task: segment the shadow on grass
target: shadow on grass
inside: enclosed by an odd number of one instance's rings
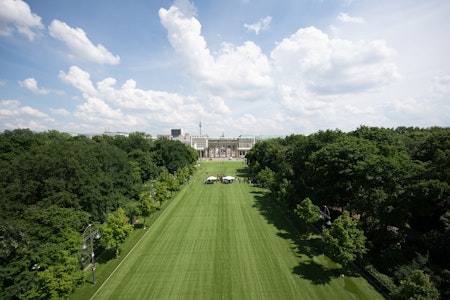
[[[272,200],[268,194],[261,190],[253,192],[255,200],[254,206],[267,221],[269,224],[273,225],[280,231],[276,234],[284,239],[292,241],[292,247],[300,261],[298,266],[293,268],[292,273],[297,275],[307,280],[310,280],[312,284],[319,285],[323,285],[328,283],[333,279],[339,276],[342,271],[337,272],[337,266],[329,266],[326,261],[320,262],[319,256],[323,257],[323,244],[320,236],[309,230],[306,227],[300,220],[279,205],[276,201]]]
[[[241,168],[240,168],[236,170],[236,175],[239,177],[245,178],[248,177],[248,169],[245,167]]]
[[[115,250],[110,248],[104,250],[101,255],[96,262],[99,264],[104,264],[113,259],[117,259],[116,258]]]
[[[293,268],[293,273],[307,280],[310,280],[313,284],[318,285],[323,285],[329,283],[334,276],[331,272],[322,265],[316,262],[312,259],[304,262]]]

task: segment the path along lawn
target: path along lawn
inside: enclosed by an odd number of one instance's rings
[[[244,163],[236,161],[206,161],[201,163],[199,170],[168,207],[147,231],[144,237],[131,253],[94,294],[93,299],[311,299],[384,299],[364,279],[356,275],[341,277],[338,270],[332,270],[333,264],[322,255],[314,255],[308,245],[297,238],[293,228],[279,215],[268,207],[268,202],[262,190],[245,183],[219,184],[203,184],[205,178],[221,174],[243,177]]]

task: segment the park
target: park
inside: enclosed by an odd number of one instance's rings
[[[246,167],[243,161],[201,161],[193,177],[181,190],[152,224],[145,231],[141,238],[108,276],[104,274],[97,284],[89,287],[91,299],[384,299],[357,271],[342,274],[341,266],[334,263],[313,246],[320,239],[304,240],[293,224],[270,207],[271,203],[265,196],[264,190],[242,180],[229,184],[204,184],[204,179],[212,175],[223,174],[244,178]]]

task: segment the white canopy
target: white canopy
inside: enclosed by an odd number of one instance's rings
[[[225,180],[231,181],[235,179],[235,177],[231,176],[227,176],[222,178]]]
[[[208,177],[206,180],[209,181],[216,181],[217,179],[217,177],[213,176]]]

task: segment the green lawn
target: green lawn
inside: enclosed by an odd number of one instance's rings
[[[100,279],[96,286],[98,289],[92,299],[359,299],[384,299],[364,279],[356,275],[339,276],[339,270],[333,270],[336,266],[322,255],[314,253],[305,241],[300,240],[291,225],[271,208],[271,204],[260,190],[246,183],[220,184],[204,184],[203,180],[208,176],[220,174],[239,176],[246,165],[241,162],[234,161],[214,162],[203,162],[197,173],[159,217],[147,230],[142,240],[122,262],[109,278]]]

